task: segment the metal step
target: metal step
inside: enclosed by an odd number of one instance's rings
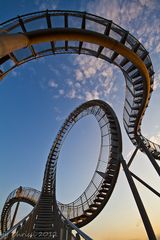
[[[91,214],[95,212],[96,210],[92,208],[90,209],[88,209],[83,212],[87,213],[91,213]]]
[[[85,220],[87,218],[85,214],[83,214],[77,218],[75,219],[79,221],[80,220]]]
[[[39,227],[41,228],[35,227],[35,233],[36,231],[39,232],[44,232],[42,231],[47,232],[52,232],[53,230],[52,226],[51,228],[49,228],[45,227],[47,228],[43,227],[44,228]]]
[[[36,221],[36,224],[40,224],[40,225],[46,222],[49,224],[53,224],[54,219],[43,219],[39,218],[41,219],[38,218]]]
[[[131,78],[135,78],[141,76],[139,70],[137,70],[134,74],[130,75]]]
[[[98,199],[99,198],[103,198],[104,199],[106,195],[107,194],[100,193],[102,194],[97,194]]]
[[[138,86],[135,85],[134,88],[134,90],[139,91],[139,90],[143,90],[143,84],[138,84]]]
[[[121,61],[120,66],[123,67],[130,61],[126,58],[125,58]]]
[[[131,65],[126,71],[128,73],[130,73],[131,72],[137,68],[135,65]]]
[[[93,201],[99,203],[103,202],[103,199],[97,198]]]
[[[95,208],[96,209],[100,206],[96,204],[92,204],[88,206],[91,208]]]
[[[98,192],[106,194],[108,191],[109,190],[102,189]]]

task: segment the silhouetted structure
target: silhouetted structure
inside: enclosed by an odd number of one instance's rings
[[[28,239],[31,235],[33,239],[52,238],[56,231],[55,239],[78,239],[80,235],[85,239],[91,239],[77,228],[86,225],[96,217],[106,204],[113,190],[118,175],[120,164],[122,165],[136,202],[149,238],[155,240],[156,238],[143,204],[133,180],[133,177],[139,181],[159,197],[160,194],[129,170],[129,168],[138,150],[143,151],[148,157],[156,171],[160,176],[160,169],[156,160],[160,160],[160,146],[146,139],[141,133],[141,122],[144,114],[149,102],[153,88],[153,67],[148,53],[141,43],[128,32],[119,26],[108,20],[88,13],[68,11],[46,11],[24,15],[10,20],[0,25],[1,29],[0,40],[0,63],[2,67],[0,70],[0,77],[3,78],[9,71],[22,64],[33,59],[48,55],[72,53],[91,55],[105,60],[117,66],[121,69],[126,81],[126,93],[124,111],[124,126],[129,137],[136,148],[128,164],[124,160],[121,153],[122,143],[121,135],[118,121],[111,107],[103,101],[97,100],[84,103],[68,116],[64,124],[57,135],[47,160],[44,176],[42,191],[38,193],[36,190],[23,188],[14,191],[8,198],[2,212],[1,226],[3,234],[1,239],[6,239],[10,238],[19,239]],[[81,196],[73,202],[69,204],[57,203],[55,194],[56,168],[58,157],[63,140],[66,134],[75,123],[77,121],[88,114],[93,114],[96,118],[99,124],[102,138],[100,155],[96,170],[91,182]],[[19,201],[25,201],[35,206],[32,212],[18,224],[14,226],[14,221],[18,207]],[[106,135],[109,140],[108,148],[110,152],[104,168],[101,165],[101,158],[103,151],[105,154],[105,147]],[[10,212],[11,206],[17,201],[17,206],[14,217],[10,220]],[[77,236],[73,236],[73,228],[77,232]],[[59,45],[59,41],[63,41],[63,45]],[[39,26],[44,27],[39,30]],[[38,235],[41,231],[42,235]],[[32,191],[33,196],[30,195]],[[29,195],[26,194],[27,190]]]

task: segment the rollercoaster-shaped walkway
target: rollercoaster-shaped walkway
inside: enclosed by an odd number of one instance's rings
[[[0,29],[1,34],[0,37],[0,74],[1,80],[9,72],[16,67],[26,62],[40,57],[57,54],[85,54],[94,56],[115,65],[121,69],[126,82],[126,93],[124,111],[124,125],[127,133],[133,144],[137,147],[135,153],[139,149],[146,153],[157,173],[160,175],[160,168],[156,161],[160,159],[160,146],[150,141],[143,136],[141,132],[141,122],[150,99],[153,88],[153,77],[154,73],[151,60],[147,51],[141,43],[128,32],[111,21],[88,13],[71,11],[51,11],[47,10],[17,17],[1,24]],[[118,122],[112,109],[105,103],[101,101],[92,101],[80,106],[74,111],[65,122],[58,134],[49,154],[46,166],[41,194],[37,204],[28,220],[30,224],[37,221],[37,229],[40,229],[42,219],[36,218],[35,212],[40,211],[39,206],[44,207],[45,211],[49,214],[51,206],[45,209],[45,202],[56,201],[55,188],[56,164],[61,145],[65,136],[75,122],[87,114],[93,114],[96,118],[100,127],[102,136],[108,136],[110,140],[109,148],[110,152],[106,165],[106,169],[99,170],[98,164],[91,182],[81,196],[72,203],[67,205],[59,203],[59,207],[55,211],[58,217],[59,210],[68,219],[79,227],[83,226],[93,220],[102,209],[108,200],[113,190],[118,174],[120,162],[122,162],[123,167],[126,167],[124,162],[121,158],[121,137]],[[2,222],[2,229],[7,231],[7,224],[9,213],[5,214],[5,207]],[[101,153],[105,151],[102,137],[101,148],[99,159],[101,159]],[[154,239],[151,228],[147,234]],[[91,190],[95,184],[95,190]],[[52,196],[52,201],[49,197]],[[52,214],[51,218],[55,217]]]
[[[134,144],[139,144],[139,138],[142,139],[146,146],[156,159],[159,159],[160,147],[142,136],[140,130],[141,121],[150,98],[150,94],[153,89],[153,75],[154,73],[152,63],[150,59],[149,54],[142,44],[128,32],[111,21],[105,19],[88,13],[67,11],[45,11],[41,12],[29,14],[12,19],[0,25],[2,34],[1,39],[3,46],[3,51],[0,52],[1,78],[14,68],[30,60],[44,56],[54,54],[61,54],[74,53],[91,55],[105,60],[118,66],[123,72],[126,82],[126,95],[124,113],[124,125],[129,136]],[[16,34],[10,37],[11,36],[7,34],[20,33],[22,34]],[[2,41],[3,35],[5,36],[4,41]],[[63,44],[59,47],[59,42]],[[9,64],[6,64],[10,62],[9,68],[7,68]],[[38,29],[40,25],[42,29]],[[19,49],[21,50],[15,50],[15,48]],[[14,37],[14,43],[12,43]]]

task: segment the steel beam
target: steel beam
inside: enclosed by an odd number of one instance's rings
[[[14,213],[11,224],[10,228],[11,227],[12,228],[14,224],[18,210],[20,203],[21,202],[17,202],[17,203]]]
[[[139,149],[139,147],[137,146],[132,155],[127,165],[128,167],[129,168],[134,159],[135,155],[136,157],[137,152]]]
[[[120,157],[121,163],[123,168],[127,179],[133,195],[141,216],[144,226],[146,230],[146,232],[148,236],[149,240],[157,240],[153,229],[150,221],[144,206],[137,189],[132,177],[131,173],[130,172],[124,159],[123,160],[123,156]]]
[[[160,197],[160,193],[158,192],[149,185],[147,183],[137,176],[132,172],[130,170],[130,174],[138,181],[146,187],[155,194],[159,197]]]
[[[121,43],[103,34],[91,31],[85,29],[61,28],[57,28],[53,29],[46,29],[38,30],[30,32],[18,34],[2,34],[0,40],[0,56],[3,56],[17,49],[21,49],[21,48],[44,42],[59,41],[63,40],[68,41],[72,41],[87,42],[96,44],[103,47],[108,48],[114,51],[128,59],[138,68],[145,81],[144,100],[140,110],[137,116],[134,132],[135,136],[137,135],[137,132],[140,127],[141,119],[144,113],[147,106],[150,93],[150,77],[147,69],[143,61],[138,55]]]

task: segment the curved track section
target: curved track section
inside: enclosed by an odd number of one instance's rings
[[[150,141],[142,136],[140,127],[142,119],[149,102],[153,86],[153,67],[148,53],[142,44],[127,31],[122,28],[111,21],[88,13],[69,11],[44,11],[29,14],[18,17],[5,22],[0,25],[2,34],[4,32],[9,34],[21,32],[26,39],[27,47],[16,50],[4,56],[0,60],[0,73],[2,78],[10,71],[14,68],[28,61],[44,56],[55,54],[65,54],[69,53],[74,54],[85,54],[94,56],[105,60],[118,66],[122,71],[126,80],[126,94],[124,112],[124,126],[133,144],[140,146],[142,141],[155,159],[160,159],[160,146]],[[42,29],[38,29],[40,25]]]
[[[73,202],[67,204],[63,204],[59,203],[59,208],[63,215],[70,220],[79,227],[81,227],[87,224],[97,216],[103,208],[111,195],[117,179],[120,165],[119,156],[122,150],[121,141],[121,134],[117,119],[114,112],[109,105],[104,102],[100,100],[93,100],[83,104],[74,110],[65,121],[63,125],[58,133],[56,138],[51,149],[46,166],[43,185],[42,192],[46,193],[55,192],[55,183],[56,167],[61,148],[63,143],[69,132],[77,121],[88,115],[93,115],[96,119],[99,125],[101,134],[101,145],[100,152],[96,169],[90,183],[80,197]]]
[[[33,206],[34,207],[37,203],[40,195],[40,191],[36,190],[37,189],[30,188],[24,187],[26,188],[19,187],[10,193],[6,200],[6,201],[2,210],[1,217],[1,229],[2,233],[6,232],[7,231],[11,228],[11,209],[14,204],[20,202],[24,202],[29,204]]]
[[[50,151],[46,165],[41,193],[34,189],[23,188],[21,187],[12,192],[7,199],[2,214],[2,229],[4,233],[7,229],[8,223],[7,219],[12,205],[17,201],[23,201],[35,206],[31,213],[27,216],[27,220],[21,221],[20,225],[16,226],[18,232],[22,233],[27,231],[32,232],[34,228],[34,232],[47,231],[52,232],[54,215],[57,214],[57,208],[54,204],[54,200],[56,196],[56,172],[57,162],[63,142],[76,122],[89,115],[93,115],[97,121],[99,125],[101,133],[101,145],[100,152],[96,169],[90,183],[80,197],[71,203],[67,204],[58,203],[58,212],[60,212],[59,217],[69,220],[78,227],[84,226],[94,219],[101,211],[110,197],[116,183],[120,166],[120,157],[122,150],[122,146],[121,133],[118,121],[114,112],[108,104],[100,100],[92,100],[81,105],[72,112],[66,120],[58,133],[56,138]],[[13,231],[12,229],[7,232]],[[51,214],[51,220],[49,217]]]

